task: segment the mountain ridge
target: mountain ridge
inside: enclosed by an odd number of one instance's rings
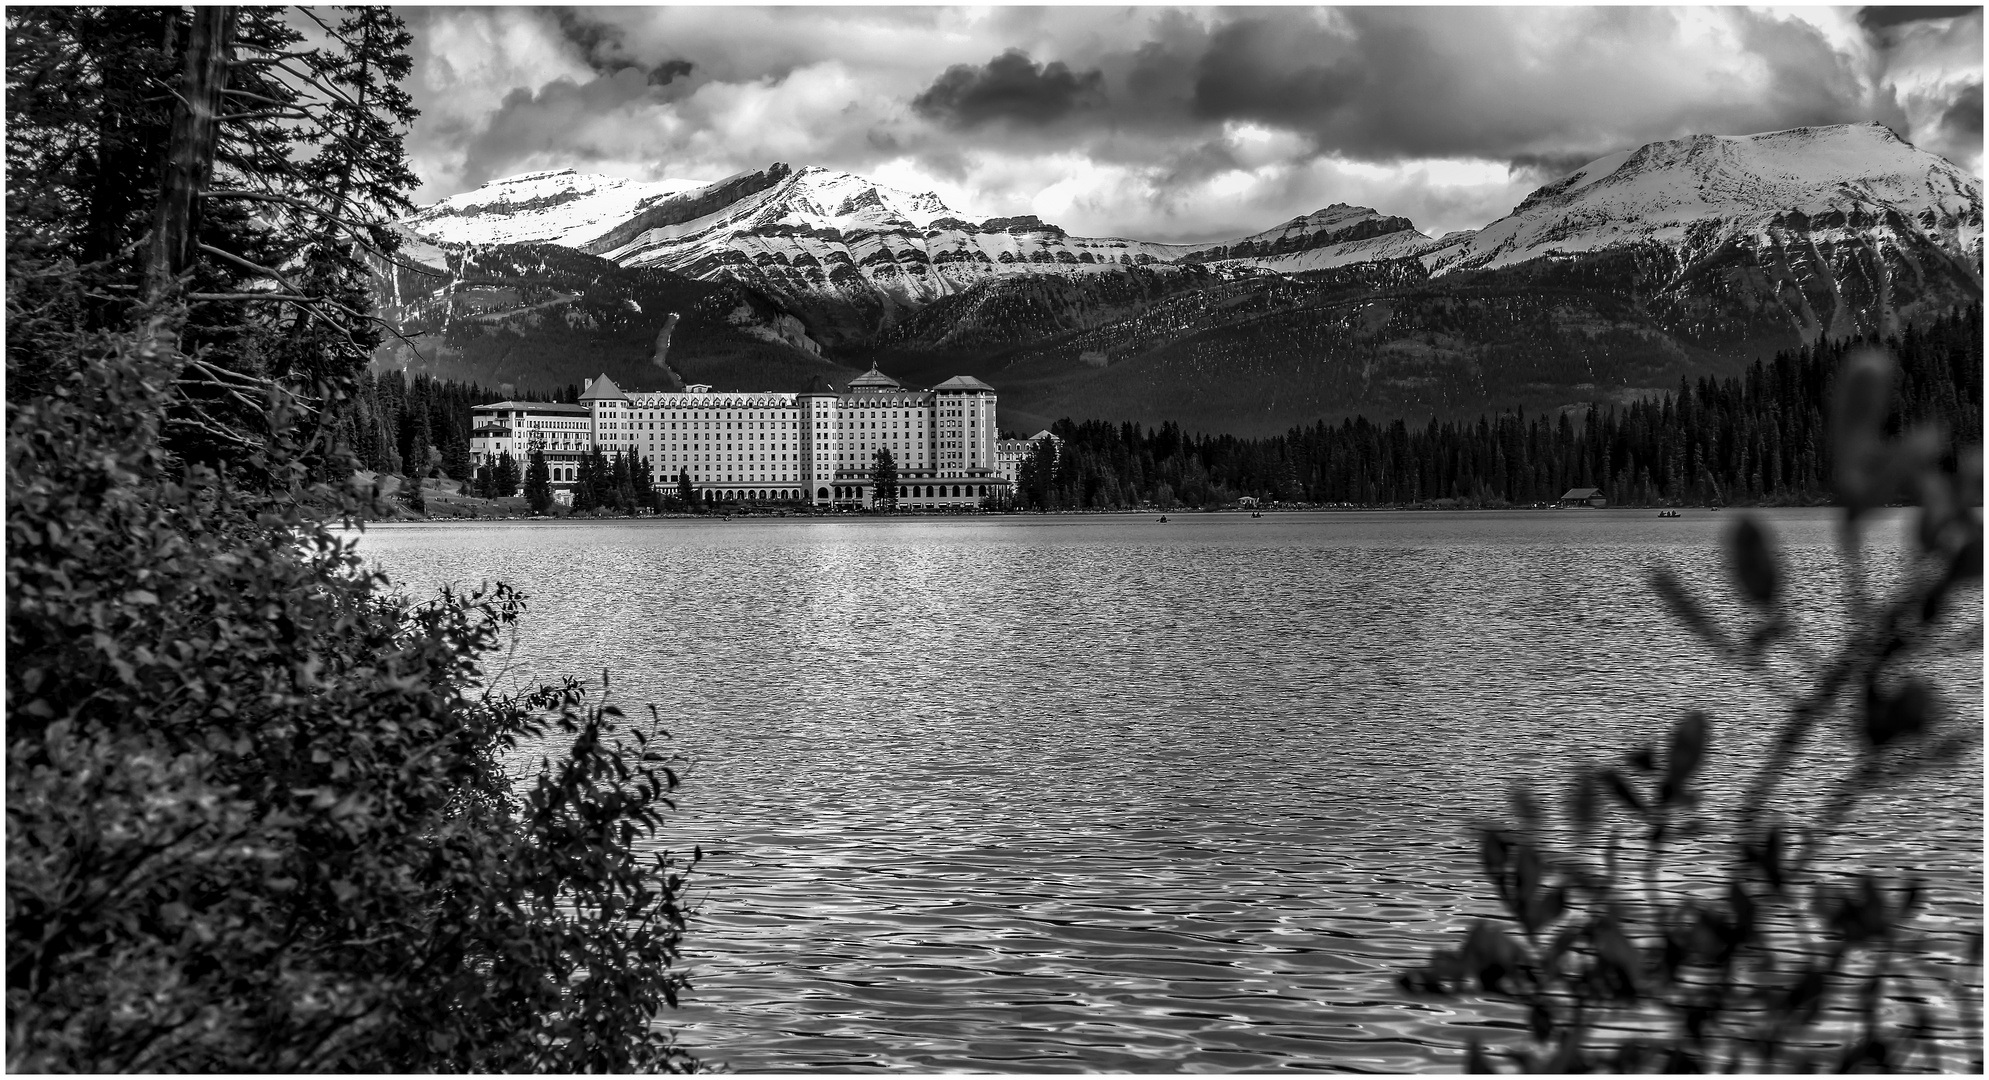
[[[424,208],[401,223],[421,254],[446,260],[524,240],[568,248],[628,270],[726,286],[736,318],[681,348],[749,339],[795,352],[795,370],[822,363],[859,369],[878,358],[919,373],[950,364],[1010,381],[1003,398],[1021,412],[1260,426],[1366,409],[1464,411],[1493,398],[1538,407],[1620,394],[1698,374],[1724,374],[1768,352],[1824,337],[1887,331],[1981,299],[1981,182],[1878,124],[1860,124],[1736,136],[1696,135],[1606,154],[1539,188],[1487,226],[1430,238],[1406,218],[1339,202],[1235,239],[1184,245],[1078,235],[1031,215],[972,219],[929,192],[908,192],[827,168],[775,165],[714,181],[627,181],[553,169],[502,179]]]

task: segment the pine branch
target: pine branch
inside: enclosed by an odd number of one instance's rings
[[[266,51],[266,47],[246,44],[237,47],[246,50],[264,51],[266,55],[257,57],[233,59],[229,61],[229,67],[248,67],[265,66],[289,59],[300,59],[309,60],[314,56],[315,52],[280,52],[270,53]]]
[[[339,226],[370,254],[400,268],[434,277],[426,268],[415,264],[401,263],[375,245],[363,233],[363,229],[386,224],[355,221],[342,216],[334,211],[321,208],[293,196],[273,193],[238,190],[208,192],[205,197],[217,199],[235,199],[283,204],[320,218]]]
[[[189,357],[184,367],[198,369],[212,378],[225,378],[237,380],[238,383],[259,388],[267,385],[266,381],[253,376],[221,367],[203,359]]]
[[[207,415],[193,399],[182,395],[179,400],[187,406],[194,416],[190,417],[176,412],[169,414],[163,422],[167,425],[197,430],[217,439],[253,451],[260,448],[260,444],[220,424]]]
[[[223,89],[223,94],[229,97],[237,97],[244,98],[278,107],[290,107],[296,103],[292,101],[283,101],[249,91],[236,89]]]
[[[321,306],[331,307],[354,319],[375,323],[398,340],[419,352],[418,347],[413,339],[402,333],[394,323],[380,316],[358,311],[328,297],[324,297],[297,305],[300,309],[311,313],[345,335],[348,341],[358,348],[359,344],[343,326],[325,319],[322,313],[314,310]],[[304,290],[293,284],[282,273],[211,245],[199,244],[197,250],[277,281],[282,287],[303,295]]]
[[[234,293],[186,293],[186,299],[193,301],[252,301],[265,300],[291,302],[309,302],[313,298],[302,295],[274,292],[238,292]]]
[[[245,112],[227,113],[217,116],[217,122],[222,123],[241,120],[285,119],[304,121],[315,120],[319,118],[312,113],[276,108]]]

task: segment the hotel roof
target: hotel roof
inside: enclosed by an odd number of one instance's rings
[[[574,404],[533,401],[507,400],[489,404],[474,406],[475,411],[494,410],[503,410],[524,411],[573,415],[586,415],[588,411],[584,406]]]
[[[583,402],[594,400],[623,400],[627,397],[614,382],[603,373],[590,383],[580,396],[579,400]]]
[[[934,387],[933,391],[982,391],[993,392],[995,388],[984,382],[972,376],[956,376]]]
[[[898,381],[880,372],[874,361],[869,371],[850,380],[848,386],[850,390],[865,389],[898,389],[901,385]]]

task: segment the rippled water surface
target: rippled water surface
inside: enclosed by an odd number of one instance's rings
[[[1469,824],[1500,809],[1509,780],[1559,781],[1576,761],[1618,752],[1691,706],[1714,713],[1717,763],[1741,759],[1776,714],[1758,685],[1720,668],[1657,606],[1642,581],[1662,561],[1723,598],[1722,513],[1569,512],[1175,516],[896,520],[532,522],[373,526],[360,548],[413,590],[502,577],[533,596],[506,678],[515,685],[607,671],[625,708],[655,703],[689,763],[671,847],[704,846],[690,954],[696,990],[674,1021],[701,1056],[739,1071],[813,1069],[1222,1071],[1455,1069],[1470,1031],[1513,1022],[1497,1003],[1401,1001],[1392,977],[1493,905],[1477,874]],[[1981,920],[1982,769],[1979,755],[1932,785],[1863,810],[1841,848],[1858,868],[1907,868],[1934,882],[1939,898],[1925,925],[1953,936]],[[1802,621],[1826,644],[1840,612],[1832,516],[1822,511],[1771,511]],[[1981,722],[1979,653],[1937,661],[1955,707]],[[1898,567],[1905,518],[1884,522],[1872,536],[1882,573]]]

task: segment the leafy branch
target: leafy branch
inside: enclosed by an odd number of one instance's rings
[[[1966,1069],[1982,1070],[1982,1050],[1971,991],[1927,961],[1940,948],[1914,921],[1928,899],[1924,881],[1842,871],[1828,860],[1829,843],[1863,800],[1953,764],[1981,745],[1980,724],[1963,724],[1915,660],[1965,612],[1954,598],[1981,582],[1980,449],[1971,449],[1954,473],[1937,470],[1940,431],[1884,435],[1894,371],[1886,353],[1866,349],[1850,354],[1839,373],[1832,424],[1850,626],[1835,648],[1797,647],[1783,569],[1766,524],[1744,516],[1728,535],[1727,562],[1743,614],[1738,623],[1715,616],[1669,569],[1655,571],[1651,584],[1673,615],[1722,661],[1761,675],[1785,711],[1731,808],[1711,809],[1702,789],[1714,742],[1713,719],[1697,710],[1673,723],[1662,745],[1639,745],[1614,765],[1582,767],[1552,815],[1522,787],[1512,794],[1512,822],[1479,828],[1481,861],[1505,915],[1474,922],[1461,944],[1400,975],[1403,990],[1445,997],[1475,989],[1526,1008],[1528,1041],[1494,1051],[1471,1039],[1465,1061],[1471,1071],[1593,1071],[1939,1070],[1944,1063],[1942,1037],[1959,1031],[1976,1035]],[[1888,596],[1873,596],[1859,529],[1870,512],[1903,494],[1918,499],[1916,569]],[[1847,712],[1848,763],[1831,776],[1825,762],[1802,759],[1828,718]],[[1672,864],[1690,857],[1693,868],[1724,867],[1718,888],[1683,890],[1666,884]],[[1777,651],[1804,674],[1798,691],[1770,679],[1766,659]],[[1970,934],[1968,962],[1980,973],[1981,932]],[[1943,1024],[1930,1003],[1942,997],[1953,1015]],[[1980,648],[1980,615],[1963,635]]]

